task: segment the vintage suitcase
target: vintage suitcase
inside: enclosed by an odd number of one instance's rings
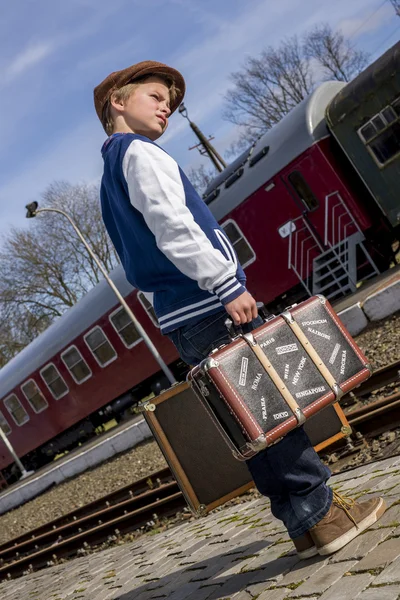
[[[238,496],[254,486],[250,473],[244,463],[235,459],[225,441],[218,431],[200,399],[193,391],[187,382],[183,382],[173,386],[148,402],[146,407],[154,410],[144,410],[145,418],[192,512],[198,516],[206,513],[230,499]],[[304,427],[312,443],[317,451],[327,448],[332,444],[350,435],[351,429],[341,408],[335,404],[319,412],[314,418],[307,421]]]
[[[355,387],[370,376],[371,370],[367,360],[343,325],[324,296],[315,296],[300,304],[291,307],[277,317],[273,317],[250,334],[238,335],[228,344],[213,351],[209,357],[189,372],[188,379],[236,458],[245,460],[279,439],[322,409],[337,401],[342,395]]]
[[[155,410],[145,410],[143,414],[191,510],[198,516],[204,514],[230,499],[239,495],[254,486],[250,473],[245,464],[234,459],[230,450],[222,437],[221,437],[199,398],[195,395],[186,381],[173,386],[151,400],[150,407]]]

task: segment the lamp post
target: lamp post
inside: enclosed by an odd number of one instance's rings
[[[0,436],[9,451],[22,474],[20,478],[20,479],[24,479],[34,473],[34,471],[27,471],[24,467],[22,463],[14,450],[11,444],[3,430],[1,426],[0,427]]]
[[[123,307],[133,322],[135,327],[149,349],[155,359],[158,363],[171,384],[176,383],[175,378],[151,340],[139,322],[114,283],[85,239],[78,227],[69,215],[61,209],[55,208],[44,208],[38,209],[38,202],[33,202],[25,206],[27,210],[26,218],[34,218],[38,213],[45,212],[55,212],[60,214],[67,218],[92,258],[95,262],[104,276],[107,282],[114,292]]]

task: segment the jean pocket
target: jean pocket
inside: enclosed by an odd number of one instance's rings
[[[193,348],[196,353],[204,358],[214,349],[223,344],[229,343],[230,337],[226,327],[225,322],[228,317],[227,313],[223,312],[216,315],[212,315],[191,327],[189,327],[182,332],[182,336],[186,341]]]

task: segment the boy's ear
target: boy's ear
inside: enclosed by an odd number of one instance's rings
[[[112,107],[119,112],[121,112],[125,107],[125,103],[123,99],[116,99],[114,92],[111,96],[109,101],[111,106]]]

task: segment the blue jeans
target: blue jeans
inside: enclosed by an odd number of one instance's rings
[[[326,484],[331,474],[329,469],[322,463],[302,427],[292,431],[276,444],[260,452],[246,462],[259,492],[270,499],[272,514],[284,523],[292,539],[302,535],[325,516],[332,504],[332,491]],[[182,327],[167,334],[176,347],[182,359],[190,365],[196,365],[207,356],[212,349],[230,340],[225,324],[228,314],[222,311],[193,324]],[[262,324],[262,319],[258,317],[250,323],[242,326],[244,332],[248,332]]]

